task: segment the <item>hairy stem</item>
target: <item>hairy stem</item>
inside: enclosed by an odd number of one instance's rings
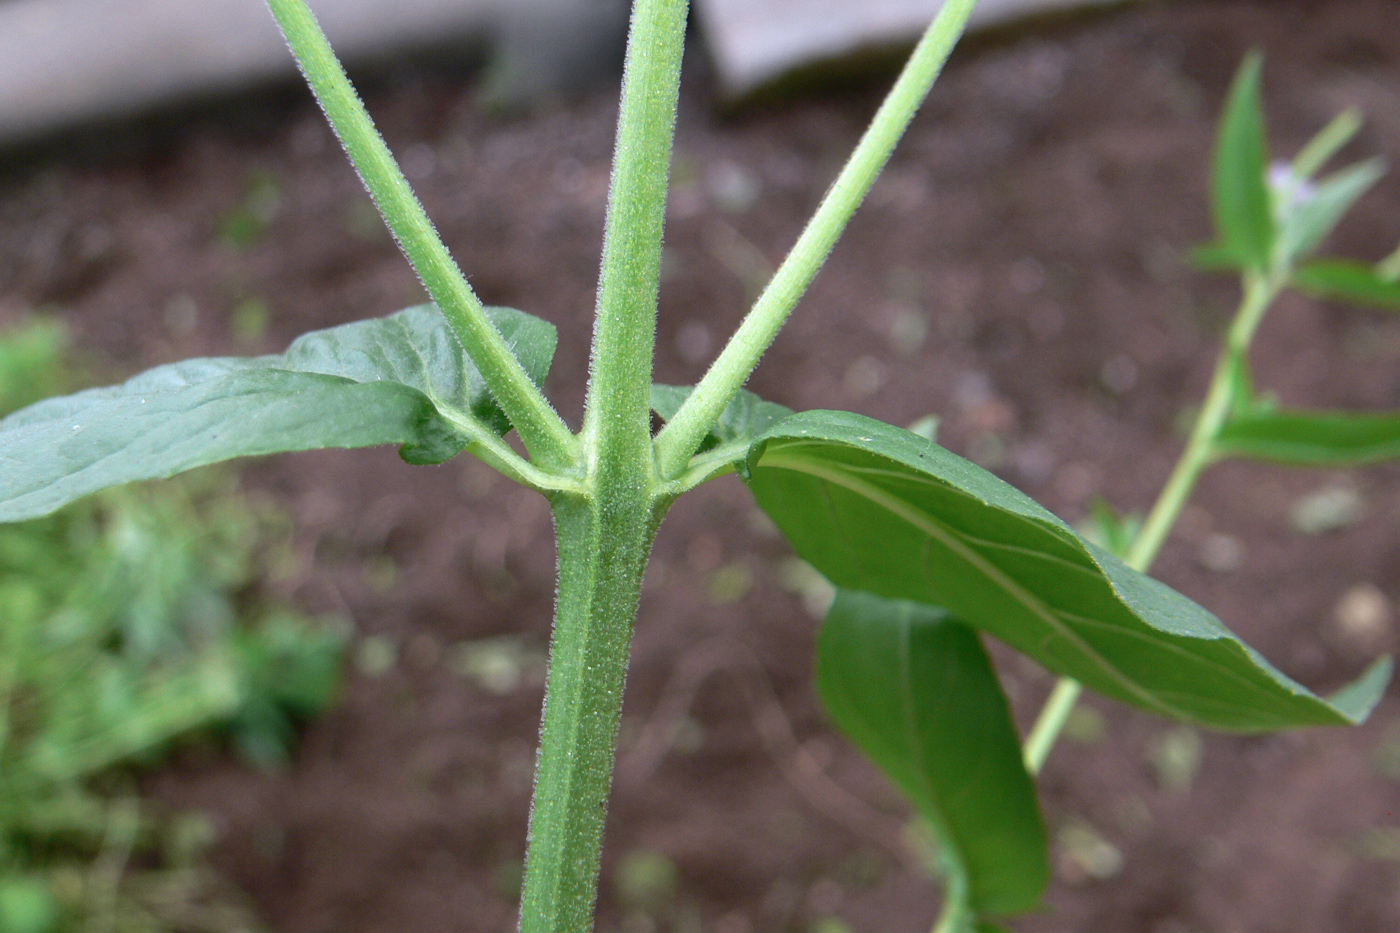
[[[687,0],[637,0],[633,10],[616,139],[590,369],[591,373],[583,434],[596,448],[597,460],[615,458],[629,469],[645,460],[649,479],[652,459],[650,392],[662,236],[687,10]]]
[[[520,933],[585,933],[592,929],[600,851],[633,623],[643,569],[666,503],[647,499],[602,501],[594,496],[560,496],[553,502],[558,544],[559,589],[529,835],[520,920]]]
[[[559,587],[520,915],[521,933],[587,933],[592,927],[600,852],[631,636],[642,575],[655,531],[671,498],[658,490],[650,429],[650,391],[661,243],[687,7],[686,0],[637,0],[633,12],[619,118],[582,441],[586,471],[581,492],[556,494],[553,501],[559,551]]]
[[[571,468],[577,460],[577,441],[529,377],[487,316],[481,303],[451,257],[359,99],[305,0],[266,0],[307,81],[365,185],[399,245],[534,458],[547,468]]]
[[[1215,443],[1237,402],[1238,373],[1259,323],[1281,287],[1276,280],[1254,273],[1245,275],[1243,299],[1230,328],[1205,399],[1195,421],[1186,446],[1152,508],[1123,559],[1130,568],[1146,573],[1183,509],[1200,476],[1215,456]],[[1039,772],[1074,707],[1081,688],[1072,678],[1062,678],[1056,685],[1029,734],[1024,747],[1024,761],[1032,775]]]
[[[662,477],[672,478],[680,474],[722,412],[741,388],[826,259],[849,220],[863,200],[936,79],[963,30],[977,0],[948,0],[930,25],[858,145],[782,264],[729,342],[683,405],[656,438],[658,470]]]

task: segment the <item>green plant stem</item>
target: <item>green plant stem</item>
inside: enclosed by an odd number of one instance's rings
[[[658,471],[663,478],[679,476],[717,419],[747,380],[832,249],[842,231],[870,189],[945,64],[977,0],[948,0],[925,32],[895,84],[857,146],[795,244],[737,330],[690,396],[656,438]]]
[[[662,231],[687,9],[686,0],[636,0],[630,30],[611,187],[582,442],[587,457],[583,492],[553,496],[559,566],[559,587],[521,906],[521,933],[585,933],[592,929],[600,851],[630,644],[642,574],[657,526],[671,499],[657,481],[650,429],[650,391]]]
[[[604,502],[595,496],[560,496],[554,502],[558,552],[559,590],[528,844],[520,921],[520,933],[587,933],[592,927],[600,849],[632,629],[642,575],[652,539],[668,502],[643,496]]]
[[[359,99],[305,0],[266,0],[305,77],[352,162],[399,245],[517,431],[530,454],[546,468],[570,469],[577,463],[577,441],[529,377],[486,315],[483,307],[448,252]]]
[[[939,916],[931,933],[971,933],[972,913],[968,904],[968,884],[965,872],[960,872],[949,877],[945,885],[943,900]]]
[[[688,3],[684,0],[637,0],[634,6],[628,44],[611,182],[583,434],[601,468],[629,471],[645,461],[650,482],[652,459],[650,394],[662,237]],[[602,460],[617,460],[615,467],[603,467]]]
[[[1066,677],[1058,680],[1029,734],[1025,742],[1023,755],[1027,770],[1034,775],[1040,771],[1074,707],[1083,688],[1075,679]]]
[[[1214,459],[1216,439],[1239,399],[1236,392],[1241,383],[1238,376],[1257,326],[1283,284],[1276,278],[1250,272],[1245,275],[1243,299],[1229,329],[1205,399],[1195,421],[1186,446],[1147,517],[1123,559],[1129,567],[1144,573],[1149,569],[1204,470]],[[1081,688],[1072,678],[1059,679],[1029,734],[1024,747],[1024,759],[1029,772],[1038,773],[1074,707]]]

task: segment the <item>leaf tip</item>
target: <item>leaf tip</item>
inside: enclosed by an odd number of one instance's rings
[[[1387,655],[1379,658],[1356,680],[1334,693],[1328,700],[1329,704],[1350,723],[1359,724],[1368,717],[1383,695],[1391,679],[1394,664],[1391,656]]]

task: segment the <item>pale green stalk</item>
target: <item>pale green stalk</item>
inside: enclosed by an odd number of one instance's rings
[[[939,916],[931,933],[972,933],[973,914],[968,904],[968,884],[965,872],[949,877],[945,886],[943,901]]]
[[[1356,135],[1363,123],[1360,111],[1355,108],[1348,108],[1332,119],[1295,157],[1291,165],[1292,173],[1297,180],[1311,178],[1339,151]]]
[[[400,246],[533,457],[543,466],[566,469],[577,461],[577,441],[529,377],[485,314],[484,308],[451,257],[378,132],[304,0],[267,0],[305,77],[360,176]]]
[[[1252,272],[1246,275],[1243,299],[1229,330],[1207,394],[1183,452],[1124,558],[1126,565],[1145,574],[1150,567],[1206,466],[1213,462],[1216,441],[1233,408],[1241,400],[1236,397],[1238,367],[1243,366],[1249,344],[1263,316],[1282,286],[1279,282]],[[1062,678],[1056,685],[1029,734],[1023,752],[1027,768],[1033,775],[1040,770],[1074,707],[1082,687],[1071,678]]]
[[[664,479],[679,476],[725,408],[743,386],[832,249],[849,220],[862,201],[936,79],[963,30],[977,0],[948,0],[930,25],[858,145],[788,255],[729,342],[686,401],[656,438],[658,472]]]

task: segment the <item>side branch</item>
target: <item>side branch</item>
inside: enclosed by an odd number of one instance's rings
[[[527,375],[485,313],[483,307],[448,252],[359,99],[305,0],[266,0],[298,64],[354,166],[403,251],[534,458],[546,467],[563,468],[577,460],[574,436]]]
[[[925,33],[867,131],[785,260],[717,359],[678,412],[656,438],[658,470],[663,478],[678,476],[706,436],[708,431],[748,378],[816,274],[848,222],[865,197],[943,67],[976,4],[976,0],[948,0]]]

